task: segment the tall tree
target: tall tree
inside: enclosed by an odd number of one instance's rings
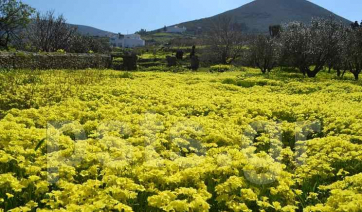
[[[4,48],[8,49],[11,42],[19,38],[19,31],[26,27],[30,21],[30,17],[34,12],[35,10],[26,4],[22,3],[21,1],[15,0],[0,0],[0,48]]]
[[[57,17],[55,16],[53,11],[50,11],[44,14],[37,13],[34,19],[34,23],[32,23],[28,29],[28,39],[34,49],[41,51],[50,52],[59,50],[60,49],[69,50],[71,46],[71,42],[75,34],[77,29],[67,24],[65,18],[61,15]]]
[[[111,51],[109,42],[109,38],[105,37],[96,37],[86,36],[78,34],[76,34],[72,39],[70,48],[66,51],[73,53],[87,53],[91,52],[98,53],[108,53]]]
[[[266,73],[271,71],[278,63],[280,52],[280,43],[276,37],[274,37],[263,35],[257,35],[252,38],[249,47],[250,58],[252,63],[262,71],[262,73]]]
[[[346,72],[348,69],[347,64],[348,60],[348,56],[350,49],[348,48],[349,44],[349,37],[351,30],[347,27],[343,26],[340,30],[339,39],[336,46],[329,57],[327,61],[327,66],[328,64],[329,69],[333,68],[336,70],[338,78],[339,77],[343,77]]]
[[[243,46],[244,46],[245,38],[242,33],[243,29],[243,25],[235,22],[232,17],[224,15],[217,18],[210,22],[207,31],[206,38],[206,42],[210,47],[209,51],[216,59],[218,63],[226,64],[230,64],[241,56],[244,49]]]
[[[283,47],[284,53],[291,62],[297,68],[305,75],[309,77],[315,77],[324,67],[328,60],[334,53],[340,39],[342,23],[338,22],[331,18],[327,19],[313,19],[309,25],[297,22],[293,22],[287,25],[286,29],[282,31]]]
[[[348,31],[348,34],[343,46],[344,46],[343,54],[344,56],[344,61],[345,69],[350,71],[354,76],[357,81],[359,79],[359,75],[362,71],[362,28],[360,27]]]

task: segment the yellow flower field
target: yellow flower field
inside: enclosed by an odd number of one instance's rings
[[[164,211],[186,212],[219,211],[341,211],[362,212],[362,88],[360,83],[349,80],[337,80],[322,74],[316,79],[306,79],[297,74],[276,72],[264,76],[255,70],[248,70],[223,73],[173,73],[145,72],[125,73],[113,71],[90,70],[76,71],[20,71],[0,73],[0,211],[143,211],[151,212]]]

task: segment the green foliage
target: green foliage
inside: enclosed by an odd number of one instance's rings
[[[146,53],[141,55],[140,58],[141,59],[147,60],[152,59],[152,60],[156,59],[160,59],[165,60],[166,56],[170,56],[173,54],[169,52],[157,51],[155,52],[157,53]]]
[[[18,30],[26,27],[30,22],[30,16],[36,11],[28,5],[23,3],[18,0],[1,0],[0,3],[0,49],[3,48],[8,49],[11,42],[17,39],[19,39]]]
[[[12,47],[9,47],[8,50],[10,52],[16,52],[17,51],[16,48]]]
[[[256,86],[264,86],[268,85],[272,86],[274,85],[273,81],[263,80],[259,79],[243,80],[227,78],[222,81],[223,84],[227,84],[234,85],[246,88],[250,88]]]
[[[169,70],[169,68],[165,66],[151,66],[149,67],[141,67],[140,70],[144,72],[167,72],[165,71]]]
[[[138,62],[139,66],[142,67],[156,67],[160,66],[165,65],[165,63],[161,61],[157,61],[145,62],[140,62],[142,61]]]
[[[150,72],[171,72],[176,73],[189,72],[190,70],[182,66],[169,67],[165,66],[152,66],[148,67],[143,67],[142,66],[141,71]]]
[[[27,57],[31,57],[31,55],[24,52],[17,52],[14,54],[18,57],[21,57],[26,58]]]
[[[224,65],[220,64],[220,65],[211,66],[210,69],[211,72],[222,72],[231,71],[234,67],[230,65]]]
[[[148,43],[152,43],[156,45],[164,45],[170,43],[172,40],[185,38],[189,39],[193,39],[194,37],[195,36],[184,34],[180,34],[161,32],[155,32],[157,33],[152,32],[151,33],[147,33],[147,35],[143,35],[142,38],[143,39]]]
[[[58,49],[56,52],[58,53],[65,54],[67,52],[63,49]]]
[[[224,84],[229,84],[236,85],[237,83],[238,82],[234,79],[228,78],[226,79],[225,79],[221,82]]]
[[[120,73],[119,77],[125,79],[133,79],[134,78],[132,74],[133,73],[127,72],[125,72],[121,74]]]
[[[108,54],[112,51],[111,50],[109,42],[109,38],[97,37],[86,36],[77,34],[78,35],[73,36],[71,40],[71,44],[68,49],[69,52],[76,53],[97,53]]]

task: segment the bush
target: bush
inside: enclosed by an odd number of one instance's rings
[[[229,65],[214,65],[216,66],[211,66],[210,68],[210,72],[222,72],[231,71],[233,68],[233,66]]]
[[[146,72],[150,72],[154,71],[161,72],[165,72],[169,69],[163,66],[151,66],[149,67],[140,67],[140,70]]]
[[[58,53],[65,54],[67,52],[63,49],[58,49],[56,52]]]
[[[171,67],[169,68],[171,72],[178,73],[182,72],[186,72],[190,70],[186,68],[181,66],[177,66],[175,67]]]
[[[117,70],[121,70],[122,68],[123,62],[123,58],[121,57],[116,57],[118,58],[114,58],[112,62],[112,69]]]
[[[225,79],[222,81],[222,84],[229,84],[236,85],[237,83],[237,81],[233,79],[229,78]]]
[[[27,58],[25,57],[30,57],[33,55],[27,54],[24,52],[17,52],[14,54],[18,57]]]
[[[146,72],[172,72],[177,73],[186,72],[190,70],[182,66],[169,67],[163,66],[151,66],[149,67],[140,67],[140,70]]]
[[[113,62],[119,63],[123,63],[123,58],[122,57],[118,57],[114,59],[113,58]]]
[[[162,65],[163,63],[160,61],[156,61],[158,62],[141,62],[137,63],[140,65],[138,66],[145,67],[158,67]]]
[[[257,84],[254,82],[249,81],[241,80],[237,82],[236,85],[241,87],[248,88],[253,87]]]
[[[125,72],[123,73],[119,76],[120,78],[129,79],[133,79],[134,78],[132,74],[129,72]]]
[[[240,87],[249,88],[256,86],[278,86],[280,85],[276,82],[272,80],[267,80],[261,79],[255,80],[257,79],[242,80],[238,80],[230,78],[227,78],[223,80],[222,83],[223,84],[235,85]]]

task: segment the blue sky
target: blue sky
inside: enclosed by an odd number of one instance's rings
[[[23,0],[23,2],[28,4],[40,11],[44,12],[50,10],[54,10],[58,14],[63,14],[69,23],[86,25],[113,32],[132,33],[142,28],[152,30],[163,27],[165,25],[171,25],[187,21],[198,19],[215,15],[225,11],[239,7],[253,0]],[[350,20],[362,20],[362,4],[361,0],[312,0],[310,1],[321,6],[329,10]]]

